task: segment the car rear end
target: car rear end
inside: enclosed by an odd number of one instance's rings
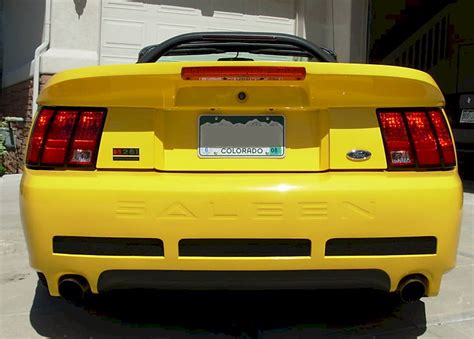
[[[299,62],[230,61],[226,63],[206,62],[183,62],[95,67],[64,72],[52,78],[38,99],[41,107],[31,133],[27,159],[21,185],[22,218],[32,267],[44,277],[51,295],[59,296],[61,283],[73,279],[94,293],[123,288],[222,289],[374,288],[393,292],[413,281],[423,286],[422,294],[433,296],[439,292],[442,275],[455,265],[463,196],[451,134],[443,109],[444,100],[434,81],[424,72],[389,66]]]

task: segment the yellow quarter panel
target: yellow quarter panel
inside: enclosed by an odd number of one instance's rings
[[[102,136],[100,146],[98,157],[98,166],[104,168],[112,168],[149,169],[154,167],[155,160],[153,151],[155,147],[155,133],[154,129],[156,117],[156,112],[152,109],[128,108],[110,108],[107,113],[107,117]],[[140,161],[127,161],[125,162],[113,161],[113,148],[140,148]]]

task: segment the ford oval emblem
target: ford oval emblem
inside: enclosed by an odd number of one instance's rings
[[[353,161],[364,161],[370,159],[371,155],[371,152],[366,150],[351,150],[346,154],[347,158]]]

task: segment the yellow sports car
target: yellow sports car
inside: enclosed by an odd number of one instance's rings
[[[454,267],[462,206],[462,186],[457,170],[451,131],[444,114],[444,97],[430,75],[416,70],[390,66],[337,63],[334,54],[303,39],[283,34],[218,32],[185,34],[142,50],[137,64],[90,67],[59,73],[52,78],[39,96],[40,109],[32,128],[21,187],[22,219],[32,265],[52,295],[78,301],[86,294],[128,288],[185,289],[311,289],[370,288],[399,293],[404,302],[438,294],[443,274]]]

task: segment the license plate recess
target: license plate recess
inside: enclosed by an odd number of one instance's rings
[[[198,123],[198,133],[199,137],[198,148],[198,155],[202,158],[281,158],[285,156],[285,117],[281,115],[200,115]]]

